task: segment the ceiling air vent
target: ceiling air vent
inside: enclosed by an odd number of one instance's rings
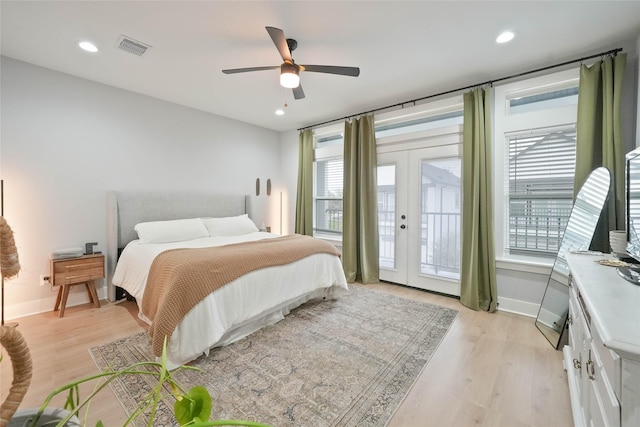
[[[129,37],[122,35],[118,40],[118,48],[127,52],[134,54],[138,56],[143,56],[145,53],[151,46],[147,44],[137,41]]]

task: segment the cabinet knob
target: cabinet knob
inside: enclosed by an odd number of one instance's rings
[[[572,325],[573,321],[572,315],[569,315],[567,319],[567,323],[570,325]]]
[[[581,362],[577,359],[574,358],[573,361],[573,365],[575,369],[581,369]]]

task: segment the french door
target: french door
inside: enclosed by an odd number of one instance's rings
[[[380,244],[380,279],[387,281],[452,295],[460,295],[461,213],[461,160],[458,144],[378,153],[378,213]]]

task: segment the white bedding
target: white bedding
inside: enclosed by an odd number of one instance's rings
[[[243,276],[215,291],[193,308],[178,326],[171,337],[167,350],[169,360],[173,366],[183,364],[198,357],[213,347],[229,344],[263,327],[281,320],[290,310],[312,298],[332,295],[335,289],[348,289],[340,258],[327,254],[316,254],[287,265],[254,271]],[[123,251],[118,261],[113,278],[113,284],[121,287],[134,297],[140,308],[150,267],[155,257],[165,250],[184,247],[195,248],[214,246],[278,237],[271,233],[256,232],[237,236],[206,237],[188,241],[156,244],[142,244],[137,240],[130,242]],[[151,322],[140,313],[141,320]]]

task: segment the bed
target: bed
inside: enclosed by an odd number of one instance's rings
[[[111,299],[115,299],[115,288],[120,287],[136,299],[142,320],[149,324],[156,354],[158,336],[170,336],[167,347],[168,362],[173,367],[186,363],[208,352],[213,347],[227,345],[283,318],[294,308],[314,298],[333,297],[348,289],[339,255],[326,247],[322,250],[315,250],[300,258],[273,265],[263,254],[276,251],[269,249],[274,245],[286,248],[303,240],[303,236],[281,236],[259,230],[248,217],[250,198],[246,196],[143,192],[110,192],[108,199],[109,212],[108,253],[108,292]],[[228,259],[220,265],[228,264],[239,252],[243,256],[252,256],[254,250],[263,250],[259,259],[260,267],[238,273],[227,283],[216,288],[196,303],[169,329],[162,329],[167,323],[159,306],[168,301],[174,305],[188,302],[199,286],[189,287],[189,294],[168,294],[158,280],[170,275],[172,281],[187,283],[186,275],[198,269],[218,271],[215,275],[207,274],[206,282],[215,282],[215,276],[227,276],[217,267],[211,267],[212,258]],[[302,244],[327,244],[306,236]],[[165,258],[178,255],[183,258],[173,264]],[[185,261],[208,263],[185,266]],[[253,264],[242,260],[239,264]]]

